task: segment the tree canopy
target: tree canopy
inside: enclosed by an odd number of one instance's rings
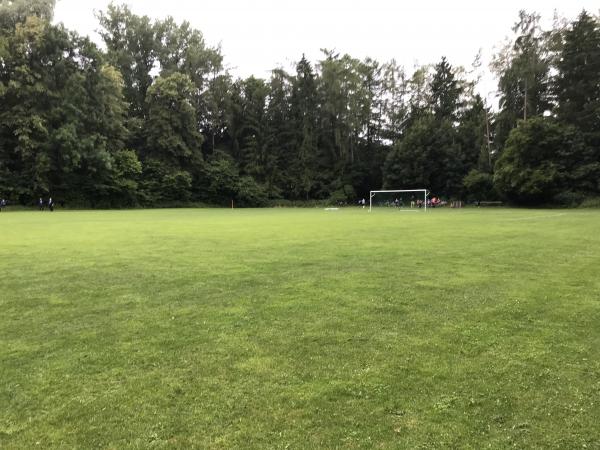
[[[497,54],[491,67],[498,79],[499,108],[494,108],[476,93],[476,82],[465,68],[454,66],[447,58],[408,71],[394,61],[382,62],[323,49],[321,59],[311,62],[302,54],[291,71],[276,67],[268,78],[235,78],[226,70],[220,48],[206,43],[203,34],[188,23],[137,15],[126,6],[112,4],[97,14],[103,47],[53,22],[54,0],[0,0],[0,196],[14,203],[29,204],[42,195],[76,206],[105,207],[172,205],[199,203],[225,205],[233,201],[246,206],[313,200],[348,202],[379,188],[428,188],[437,196],[465,200],[502,198],[521,204],[572,202],[600,194],[600,20],[585,11],[564,26],[542,30],[539,15],[521,10],[508,43]]]

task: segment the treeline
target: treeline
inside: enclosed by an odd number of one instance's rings
[[[496,112],[476,93],[477,76],[442,59],[437,64],[419,67],[410,73],[393,61],[382,64],[369,58],[361,60],[329,50],[314,64],[302,56],[292,73],[277,68],[266,81],[258,78],[234,79],[225,68],[220,48],[207,45],[200,31],[170,18],[155,21],[136,15],[125,6],[111,5],[97,16],[106,51],[84,37],[51,22],[54,6],[53,0],[0,0],[0,195],[15,203],[29,204],[42,195],[74,205],[97,207],[153,206],[198,203],[251,206],[309,200],[352,201],[376,188],[429,188],[436,196],[466,200],[505,199],[520,204],[576,203],[600,193],[600,21],[584,11],[571,23],[557,23],[551,30],[541,30],[538,15],[521,12],[510,42],[496,57],[492,66],[499,79],[500,106]]]

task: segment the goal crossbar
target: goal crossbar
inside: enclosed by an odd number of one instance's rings
[[[423,202],[424,211],[427,212],[427,197],[429,193],[427,189],[408,189],[406,190],[378,190],[370,191],[369,212],[371,212],[372,208],[372,200],[375,195],[379,193],[423,193],[423,198],[424,204]]]

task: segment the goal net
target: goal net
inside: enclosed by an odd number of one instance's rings
[[[408,211],[415,212],[427,210],[427,201],[428,191],[425,189],[415,189],[413,190],[388,190],[370,191],[370,198],[369,211],[371,211],[375,208],[394,208],[400,211]]]

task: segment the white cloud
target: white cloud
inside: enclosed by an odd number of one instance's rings
[[[488,64],[494,48],[509,33],[520,9],[540,12],[547,23],[551,23],[555,10],[572,19],[584,8],[595,13],[599,10],[597,0],[563,1],[545,0],[488,2],[479,0],[421,0],[417,2],[404,2],[400,0],[308,0],[291,2],[279,0],[240,1],[236,0],[201,1],[172,0],[168,1],[130,0],[126,2],[135,13],[161,19],[171,14],[177,21],[187,20],[203,32],[208,43],[213,46],[221,43],[226,63],[235,75],[267,77],[270,69],[280,65],[289,68],[304,52],[313,62],[321,56],[320,48],[330,48],[361,58],[369,56],[380,61],[395,59],[409,70],[416,63],[436,63],[444,54],[452,64],[469,67],[479,49],[483,49],[483,63]],[[67,27],[93,36],[98,25],[92,11],[105,9],[109,0],[59,0],[56,9],[55,20],[64,22]],[[492,75],[486,75],[479,89],[485,96],[496,87]]]

